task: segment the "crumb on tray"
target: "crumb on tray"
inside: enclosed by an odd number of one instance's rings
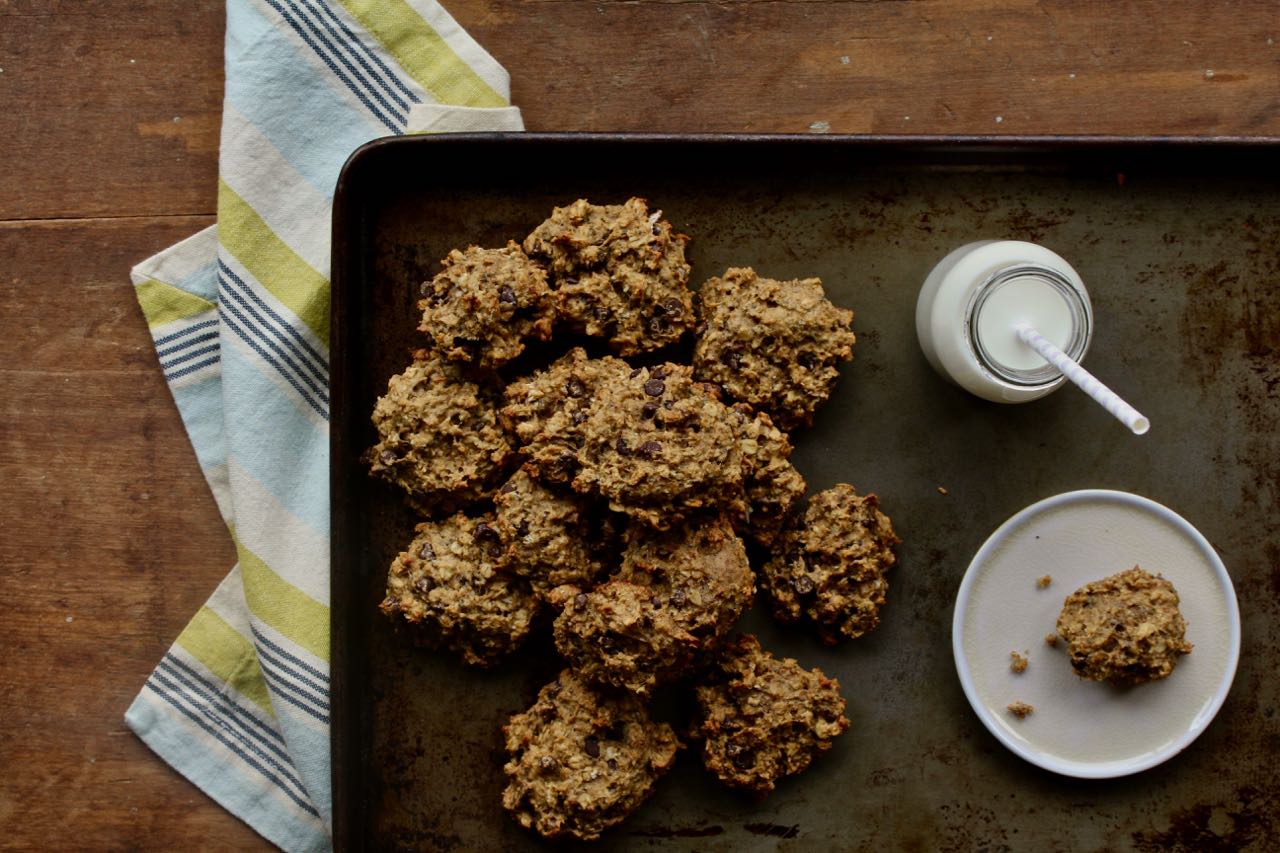
[[[1029,652],[1022,654],[1013,650],[1010,654],[1011,661],[1010,666],[1011,671],[1019,674],[1023,672],[1027,669],[1029,662]]]
[[[1050,633],[1046,634],[1044,640],[1045,644],[1051,647],[1056,647],[1058,643],[1058,638],[1057,633]]]
[[[1048,588],[1052,582],[1052,577],[1049,575],[1044,575],[1037,580],[1037,584],[1038,588],[1043,589]]]

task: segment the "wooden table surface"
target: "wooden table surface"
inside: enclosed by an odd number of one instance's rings
[[[0,168],[0,628],[8,636],[0,663],[0,847],[254,849],[268,845],[154,756],[123,726],[122,715],[156,661],[233,563],[233,551],[169,396],[129,281],[130,265],[213,222],[222,80],[223,4],[216,2],[0,0],[0,138],[11,151]],[[447,0],[447,9],[511,71],[513,96],[530,130],[759,131],[954,134],[1103,134],[1280,135],[1280,16],[1266,0],[1113,3],[910,0],[720,0]]]

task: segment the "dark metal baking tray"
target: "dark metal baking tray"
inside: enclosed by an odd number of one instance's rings
[[[732,265],[750,265],[775,278],[820,275],[834,301],[857,311],[855,357],[813,428],[797,436],[795,460],[814,490],[842,480],[878,493],[904,540],[880,628],[865,639],[828,649],[803,632],[771,625],[760,602],[744,622],[771,649],[840,678],[853,726],[832,752],[759,805],[719,787],[689,749],[644,808],[596,845],[600,850],[1193,849],[1280,849],[1280,722],[1276,715],[1280,658],[1280,190],[1277,140],[979,139],[808,137],[637,137],[529,134],[420,137],[380,141],[358,150],[342,173],[335,202],[332,388],[334,829],[339,849],[530,850],[549,846],[521,830],[501,811],[501,726],[557,667],[545,640],[493,673],[471,672],[446,655],[406,647],[377,614],[385,567],[410,533],[412,518],[393,493],[368,479],[356,458],[374,439],[367,415],[390,375],[402,369],[415,342],[415,291],[451,247],[519,240],[555,206],[582,196],[604,203],[642,194],[689,236],[695,283]],[[1164,503],[1197,524],[1222,555],[1239,593],[1245,641],[1235,686],[1215,723],[1182,755],[1138,776],[1102,782],[1061,778],[1022,762],[1000,746],[972,714],[957,683],[948,635],[954,595],[971,555],[993,528],[1021,507],[1049,495],[1086,486],[1130,490]],[[1087,365],[1152,418],[1152,433],[1137,439],[1070,387],[1021,407],[985,403],[933,375],[915,344],[913,313],[917,289],[932,264],[961,243],[985,236],[1045,243],[1075,264],[1091,291],[1098,323]]]

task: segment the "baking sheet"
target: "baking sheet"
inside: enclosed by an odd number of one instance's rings
[[[407,648],[376,611],[386,565],[408,538],[413,520],[395,493],[368,478],[356,458],[374,440],[367,413],[415,344],[416,286],[452,247],[519,240],[555,206],[583,196],[604,204],[641,194],[687,235],[695,284],[731,265],[749,265],[774,278],[821,276],[833,301],[857,311],[855,358],[812,429],[797,434],[794,460],[814,491],[843,480],[877,493],[903,539],[881,626],[866,638],[829,649],[802,631],[772,625],[761,601],[743,622],[771,649],[840,678],[853,726],[831,752],[760,805],[720,787],[689,749],[646,806],[594,847],[601,850],[1141,849],[1214,842],[1265,850],[1280,845],[1276,666],[1280,665],[1280,400],[1280,181],[1274,144],[1172,141],[546,136],[417,137],[380,142],[359,151],[343,173],[335,205],[333,337],[333,725],[335,840],[339,849],[534,850],[551,846],[522,831],[501,811],[501,727],[557,669],[546,640],[491,674],[467,670],[446,654]],[[1137,777],[1099,782],[1062,778],[1024,763],[987,733],[963,699],[950,653],[949,628],[956,589],[973,552],[1001,521],[1038,498],[1078,488],[1116,488],[1148,496],[1187,517],[1218,549],[1237,588],[1244,628],[1243,654],[1234,687],[1216,721],[1185,753]],[[982,401],[939,380],[918,350],[912,325],[916,291],[930,267],[953,247],[987,236],[1040,242],[1069,259],[1090,290],[1098,324],[1086,365],[1152,419],[1151,434],[1138,439],[1069,386],[1038,402],[1011,407]]]

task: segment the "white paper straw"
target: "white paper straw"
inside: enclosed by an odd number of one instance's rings
[[[1146,434],[1150,427],[1149,420],[1040,334],[1028,322],[1022,321],[1015,325],[1015,331],[1019,339],[1030,346],[1046,360],[1059,370],[1071,381],[1130,429],[1136,435]]]

